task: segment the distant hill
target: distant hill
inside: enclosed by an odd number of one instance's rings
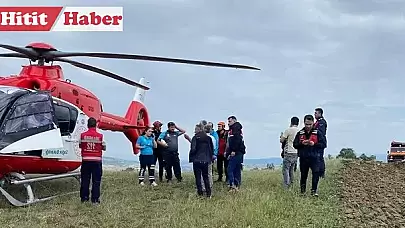
[[[103,165],[105,168],[116,169],[124,169],[130,167],[135,168],[139,167],[139,162],[137,161],[127,160],[118,158],[110,157],[103,157]],[[282,158],[264,158],[262,159],[244,159],[244,167],[248,169],[253,168],[263,168],[267,166],[267,164],[274,164],[275,166],[279,166],[282,162]],[[181,166],[184,171],[191,171],[192,169],[192,164],[188,163],[188,161],[182,160],[181,162]]]

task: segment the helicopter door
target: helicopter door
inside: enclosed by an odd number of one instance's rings
[[[49,93],[39,92],[35,92],[24,95],[17,99],[8,112],[1,126],[0,143],[0,153],[11,153],[33,151],[37,151],[49,148],[58,148],[63,147],[63,143],[60,130],[55,123],[56,119],[54,113],[54,109],[52,103],[52,98]],[[35,155],[41,155],[41,151],[40,153]]]

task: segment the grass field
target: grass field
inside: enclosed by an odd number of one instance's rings
[[[0,201],[0,221],[1,227],[39,227],[43,228],[52,227],[168,227],[190,228],[195,227],[242,227],[246,228],[299,227],[325,228],[330,227],[342,227],[339,216],[341,209],[339,205],[337,172],[341,165],[340,161],[332,160],[327,163],[327,178],[321,180],[319,198],[298,195],[299,188],[297,181],[292,191],[285,191],[281,186],[281,170],[269,170],[247,171],[243,173],[243,181],[241,190],[237,193],[228,193],[225,185],[220,183],[214,183],[214,194],[212,199],[203,199],[196,197],[193,177],[190,173],[184,174],[184,181],[180,183],[167,184],[163,183],[156,187],[145,186],[141,187],[137,183],[137,174],[133,172],[105,172],[102,185],[102,204],[96,207],[88,204],[81,204],[78,194],[60,197],[54,200],[24,208],[17,208],[9,206],[2,197]],[[45,195],[54,190],[61,192],[79,188],[76,180],[66,181],[59,180],[33,187]]]

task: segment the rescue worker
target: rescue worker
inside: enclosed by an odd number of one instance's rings
[[[323,116],[323,109],[321,108],[316,108],[315,111],[314,115],[316,120],[315,127],[317,129],[323,134],[326,139],[327,123]],[[320,169],[320,177],[324,178],[325,176],[325,171],[326,169],[324,157],[324,150],[322,150],[321,164]]]
[[[311,169],[312,175],[312,180],[311,195],[318,196],[318,186],[320,171],[320,162],[322,154],[323,149],[327,146],[327,141],[323,134],[318,130],[314,128],[314,117],[311,115],[306,115],[304,118],[304,123],[305,127],[298,132],[294,140],[293,145],[297,152],[299,159],[301,176],[300,185],[302,194],[306,193],[306,183],[308,175],[309,169]]]
[[[293,185],[294,175],[294,166],[296,165],[298,157],[297,156],[297,150],[293,147],[293,143],[296,135],[299,130],[298,126],[299,122],[299,118],[297,117],[292,117],[290,121],[290,125],[283,133],[280,138],[280,142],[283,146],[284,143],[283,154],[283,164],[282,171],[283,175],[284,187],[287,188],[291,187]]]
[[[165,147],[163,155],[165,163],[166,175],[167,181],[169,184],[172,180],[172,174],[173,176],[172,168],[176,178],[178,182],[182,181],[180,161],[179,157],[178,146],[178,137],[186,133],[183,129],[179,128],[174,122],[170,122],[166,125],[168,126],[168,130],[163,132],[159,135],[157,143]]]
[[[155,159],[153,153],[153,149],[157,147],[157,144],[154,137],[152,128],[148,127],[142,136],[138,137],[136,144],[136,148],[140,149],[139,163],[140,162],[139,180],[139,184],[143,186],[145,177],[144,179],[146,169],[148,169],[149,179],[150,185],[153,186],[157,186],[155,179],[154,173],[155,169]]]
[[[214,154],[213,145],[213,141],[210,136],[203,130],[203,126],[201,124],[197,124],[195,128],[195,134],[191,141],[191,147],[189,155],[189,162],[193,164],[193,168],[197,190],[197,195],[202,196],[204,191],[206,192],[206,196],[210,198],[212,193],[212,186],[209,179],[209,166],[211,166],[212,161]],[[206,124],[205,128],[210,128]]]
[[[158,174],[159,178],[159,182],[162,182],[163,178],[164,171],[165,167],[165,163],[163,157],[163,153],[165,148],[160,144],[157,144],[157,147],[153,149],[155,167],[157,162],[159,163],[159,172]],[[161,133],[161,127],[163,124],[159,121],[155,121],[153,124],[153,134],[155,138],[155,141],[157,141]]]
[[[225,153],[228,136],[228,130],[225,129],[225,122],[221,121],[218,124],[218,130],[216,131],[218,135],[218,151],[217,160],[218,182],[222,182],[223,175],[225,172],[225,182],[228,182],[228,176],[227,171],[228,161],[225,157]]]
[[[228,160],[228,177],[229,191],[238,191],[241,184],[241,173],[242,169],[243,157],[246,152],[246,148],[244,143],[242,131],[242,126],[237,120],[235,116],[230,116],[228,119],[229,130],[228,147],[225,155]]]
[[[103,135],[96,130],[97,123],[96,119],[92,118],[88,118],[88,131],[81,133],[79,143],[79,147],[81,150],[82,161],[81,170],[81,185],[80,192],[81,202],[85,202],[89,201],[89,190],[90,180],[92,181],[91,200],[92,203],[100,203],[100,189],[102,174],[102,154],[106,149],[106,145],[103,139]]]

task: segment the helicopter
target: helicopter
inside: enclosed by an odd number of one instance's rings
[[[127,54],[88,52],[61,52],[48,43],[35,42],[22,47],[4,44],[0,44],[0,48],[13,51],[9,53],[0,53],[0,57],[20,58],[29,60],[29,65],[23,65],[19,74],[0,78],[0,191],[13,206],[24,206],[48,200],[58,196],[58,195],[43,198],[35,198],[31,184],[35,182],[44,181],[62,178],[73,177],[80,181],[80,173],[78,169],[81,165],[81,158],[79,143],[80,134],[87,131],[87,121],[91,116],[97,120],[97,128],[103,130],[123,132],[132,144],[134,155],[139,152],[135,145],[137,139],[145,128],[151,124],[148,111],[144,103],[145,93],[149,89],[143,77],[137,82],[99,68],[69,59],[66,57],[85,57],[152,61],[177,63],[216,67],[237,68],[251,70],[260,70],[259,68],[243,65],[172,58]],[[104,112],[100,99],[90,91],[80,86],[73,84],[70,79],[65,79],[61,65],[54,65],[53,62],[64,62],[79,68],[100,74],[138,88],[137,89],[124,117]],[[16,199],[5,189],[11,185],[24,185],[28,196],[22,201]],[[33,174],[42,176],[29,178],[26,177]]]

